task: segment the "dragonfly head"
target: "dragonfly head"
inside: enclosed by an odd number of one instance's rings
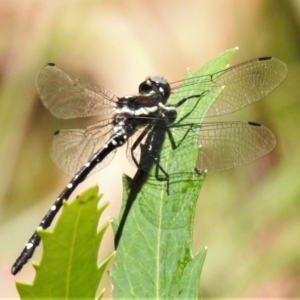
[[[149,78],[140,84],[139,89],[139,94],[142,95],[147,95],[157,93],[161,95],[162,101],[164,104],[167,101],[170,95],[171,91],[170,86],[167,81],[161,78],[155,77],[151,78]]]

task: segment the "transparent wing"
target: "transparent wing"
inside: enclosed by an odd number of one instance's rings
[[[55,116],[59,118],[65,119],[82,117],[86,117],[104,114],[111,114],[115,105],[118,100],[116,96],[108,90],[103,87],[78,78],[72,75],[63,69],[53,64],[47,64],[40,72],[37,78],[37,88],[40,98],[47,109]]]
[[[287,74],[287,68],[285,64],[276,58],[270,57],[265,57],[252,60],[246,62],[210,75],[196,76],[189,79],[171,84],[172,93],[176,92],[172,97],[172,103],[175,103],[186,97],[193,95],[200,95],[206,93],[198,105],[204,108],[210,107],[204,116],[209,117],[228,114],[238,110],[260,99],[268,94],[272,91],[283,81]],[[213,101],[216,96],[219,97]]]
[[[88,127],[85,129],[75,129],[58,131],[54,136],[51,149],[51,156],[54,162],[67,174],[71,176],[75,174],[87,163],[94,153],[100,149],[108,140],[112,133],[112,125],[109,120],[105,120]],[[90,174],[92,174],[106,166],[111,161],[114,156],[116,151],[113,151],[101,162],[96,166]]]
[[[171,176],[181,171],[177,170],[184,170],[184,172],[194,172],[194,167],[201,171],[207,170],[208,173],[213,173],[222,170],[231,168],[251,162],[267,154],[275,147],[276,141],[274,134],[269,129],[262,125],[251,122],[217,122],[215,123],[206,123],[199,125],[195,124],[171,128],[172,138],[175,141],[179,141],[184,135],[184,142],[179,144],[174,149],[174,145],[170,142],[170,136],[166,135],[166,139],[164,142],[164,146],[161,150],[158,159],[160,166]],[[152,160],[146,160],[140,168],[145,169],[154,164]],[[135,154],[137,159],[141,158],[140,146]],[[195,156],[191,153],[195,150],[200,148],[199,154]],[[126,156],[130,157],[130,147]],[[148,158],[151,154],[145,154]]]
[[[184,141],[178,148],[174,149],[169,141],[164,144],[164,148],[160,150],[159,160],[162,167],[167,173],[171,166],[165,166],[166,163],[175,165],[175,171],[180,164],[186,165],[185,170],[191,172],[194,170],[188,167],[192,158],[188,155],[197,142],[197,147],[201,147],[196,163],[193,165],[200,171],[207,170],[208,173],[213,173],[222,170],[231,168],[251,162],[269,153],[276,146],[276,139],[273,133],[266,127],[257,123],[251,122],[217,122],[213,123],[204,123],[200,125],[195,124],[171,128],[173,139],[178,140],[177,136],[183,136],[182,132],[187,132],[192,126],[192,130],[185,136]],[[126,153],[128,159],[132,165],[136,166],[132,156],[132,153],[139,164],[141,157],[141,145],[146,143],[147,136],[142,139],[140,144],[132,151],[132,146],[135,141],[141,134],[143,130],[139,130],[129,139]],[[139,168],[147,170],[149,165],[153,165],[153,160],[147,160]],[[198,130],[198,141],[194,138]],[[158,126],[154,130],[161,130]]]
[[[251,122],[226,122],[222,123],[213,123],[203,124],[199,133],[198,145],[202,147],[195,167],[201,171],[206,170],[210,173],[216,172],[220,170],[227,169],[248,163],[257,159],[269,153],[276,146],[276,139],[273,133],[269,129],[262,125]]]

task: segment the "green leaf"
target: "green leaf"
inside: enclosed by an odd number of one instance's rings
[[[115,299],[140,299],[144,298],[159,299],[198,299],[199,290],[198,289],[200,276],[206,253],[206,248],[193,257],[191,249],[192,234],[196,204],[206,173],[200,175],[194,172],[194,167],[200,150],[197,146],[197,130],[185,131],[178,127],[170,130],[176,144],[181,144],[176,149],[171,151],[172,146],[169,139],[165,138],[160,154],[160,164],[170,175],[170,195],[166,191],[166,182],[157,180],[155,167],[152,168],[145,183],[141,188],[137,196],[131,187],[132,181],[128,176],[124,178],[123,212],[127,203],[134,202],[126,223],[118,249],[116,257],[116,266],[112,275]],[[177,121],[189,113],[189,119],[194,118],[196,123],[201,124],[203,117],[214,99],[207,100],[204,95],[200,100],[208,105],[204,107],[195,105],[195,101],[186,101],[178,110]],[[213,73],[223,69],[237,50],[232,49],[219,56],[195,73],[187,71],[186,78]],[[179,88],[177,92],[185,97],[202,94],[201,85],[192,91]],[[189,157],[189,160],[179,160],[178,157]],[[167,103],[172,105],[172,99]]]
[[[41,238],[44,248],[42,258],[39,264],[33,264],[36,271],[36,275],[33,284],[17,283],[17,288],[22,299],[23,298],[37,299],[44,298],[55,298],[66,299],[75,298],[87,299],[91,298],[95,299],[97,290],[104,271],[108,263],[111,259],[113,255],[108,256],[98,267],[97,263],[99,247],[103,236],[110,222],[105,223],[97,232],[99,219],[108,204],[107,202],[97,208],[98,203],[102,196],[98,194],[98,187],[95,186],[87,190],[77,197],[72,201],[64,202],[61,215],[58,219],[53,231],[47,230],[41,230],[38,232]]]

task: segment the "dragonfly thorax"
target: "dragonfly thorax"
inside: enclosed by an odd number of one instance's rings
[[[114,110],[114,114],[117,115],[143,117],[154,116],[158,114],[164,106],[170,95],[170,86],[166,80],[159,78],[149,78],[140,84],[139,89],[139,95],[133,96],[126,96],[119,99],[117,106]]]

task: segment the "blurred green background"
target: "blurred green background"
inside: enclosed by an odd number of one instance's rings
[[[35,82],[38,71],[48,62],[55,62],[73,74],[104,86],[120,96],[135,93],[140,82],[148,76],[163,76],[170,81],[182,79],[188,66],[194,71],[225,50],[236,46],[240,49],[231,64],[270,54],[282,60],[288,65],[289,76],[280,87],[265,99],[223,119],[228,120],[250,120],[262,123],[270,128],[277,136],[277,145],[274,151],[260,160],[241,167],[208,176],[200,195],[195,225],[193,247],[195,252],[208,245],[208,253],[201,279],[201,293],[203,297],[251,298],[262,297],[300,297],[300,92],[300,0],[221,0],[152,1],[126,0],[87,1],[79,0],[67,1],[1,0],[0,5],[0,153],[0,298],[18,297],[14,284],[14,279],[31,281],[34,276],[33,268],[28,264],[16,278],[9,274],[11,266],[42,217],[69,180],[51,161],[49,155],[52,133],[59,128],[74,128],[86,125],[85,121],[74,120],[67,122],[56,119],[43,107],[37,96]],[[112,200],[104,221],[111,217],[116,217],[120,208],[122,190],[121,177],[123,172],[133,176],[135,170],[126,159],[124,151],[119,151],[111,165],[91,177],[78,188],[78,192],[93,184],[99,184],[107,200]],[[106,235],[105,244],[99,255],[101,260],[113,250],[113,240],[111,231]],[[111,297],[108,273],[102,287],[107,287],[106,297]],[[40,255],[40,248],[33,260],[38,262]]]

